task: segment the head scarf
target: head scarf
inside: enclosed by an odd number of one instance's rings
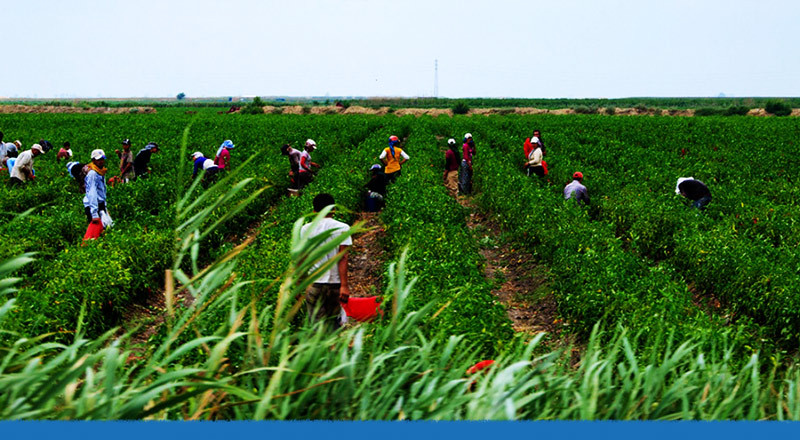
[[[225,140],[221,145],[217,151],[215,156],[219,156],[222,152],[223,148],[232,149],[234,148],[234,145],[231,140]]]

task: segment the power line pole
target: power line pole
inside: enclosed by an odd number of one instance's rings
[[[438,98],[438,59],[435,59],[435,69],[434,90],[434,98]]]

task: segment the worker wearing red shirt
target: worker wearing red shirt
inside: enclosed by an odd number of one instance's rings
[[[457,143],[455,139],[452,138],[448,140],[448,149],[445,155],[445,169],[443,177],[445,185],[453,194],[457,191],[458,183],[458,171],[461,160],[461,156],[456,148]]]
[[[466,133],[464,136],[464,142],[462,146],[462,156],[459,179],[459,193],[463,195],[469,195],[472,190],[472,179],[473,167],[472,165],[473,157],[476,153],[475,145],[471,133]]]
[[[224,170],[229,166],[231,156],[229,150],[235,147],[231,140],[225,140],[221,145],[217,151],[215,158],[214,163],[220,170]]]

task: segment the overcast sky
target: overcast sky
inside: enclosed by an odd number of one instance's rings
[[[718,96],[800,96],[800,1],[620,0],[475,1],[463,0],[284,0],[230,0],[226,1],[112,0],[2,0],[3,30],[0,44],[4,65],[0,72],[0,97],[168,97],[183,92],[192,97],[249,95],[332,96],[433,96],[434,87],[434,60],[438,59],[438,84],[440,97],[541,97]]]

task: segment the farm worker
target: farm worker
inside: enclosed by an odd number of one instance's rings
[[[88,165],[81,164],[80,162],[75,161],[71,161],[66,164],[67,169],[70,176],[75,180],[78,185],[82,194],[86,192],[85,183],[85,178],[88,173],[89,169]]]
[[[7,157],[8,157],[7,153],[9,146],[13,146],[13,144],[9,143],[4,143],[3,141],[4,135],[1,131],[0,134],[0,161],[2,161]]]
[[[44,139],[40,139],[38,143],[39,143],[42,148],[44,153],[46,153],[50,151],[53,147],[52,143],[49,141]]]
[[[7,150],[6,153],[8,157],[18,158],[19,152],[22,148],[22,143],[18,140],[16,140],[12,143],[6,143]]]
[[[541,135],[539,130],[534,130],[532,137],[526,139],[524,143],[524,154],[527,160],[528,157],[533,150],[535,145],[538,145],[542,151],[542,155],[545,156],[546,154],[546,150],[543,143],[541,139]]]
[[[98,238],[104,229],[101,219],[101,212],[106,211],[106,190],[105,175],[107,171],[105,164],[106,157],[104,151],[100,149],[96,149],[91,152],[91,162],[87,165],[88,169],[85,179],[85,194],[83,201],[87,218],[89,222],[83,241]]]
[[[312,161],[311,158],[310,153],[316,150],[317,146],[315,141],[311,139],[308,139],[305,144],[305,148],[300,157],[299,172],[299,184],[301,189],[311,182],[313,179],[313,172],[312,167],[320,168],[320,166]]]
[[[134,156],[133,168],[134,166],[134,174],[133,179],[136,179],[140,177],[144,178],[150,171],[148,167],[152,154],[160,152],[157,144],[150,142]]]
[[[462,146],[462,156],[459,179],[459,193],[466,195],[470,194],[472,190],[473,162],[473,157],[476,152],[474,141],[471,133],[466,133],[464,136],[464,142]]]
[[[131,143],[130,139],[124,139],[122,142],[122,150],[114,150],[120,160],[119,165],[119,175],[121,181],[127,183],[135,179],[134,162],[134,157],[131,148]]]
[[[565,200],[573,199],[576,200],[579,205],[589,205],[589,197],[587,188],[582,183],[583,176],[582,172],[578,171],[573,174],[573,180],[565,187],[563,192]]]
[[[348,281],[348,263],[347,250],[352,244],[352,237],[346,237],[337,248],[332,250],[318,261],[311,270],[312,273],[330,259],[335,257],[339,252],[343,253],[342,258],[317,280],[306,292],[305,302],[307,313],[312,323],[322,320],[330,322],[334,327],[338,327],[339,323],[337,319],[341,310],[340,304],[348,301],[350,293]],[[322,244],[329,242],[348,230],[349,226],[332,218],[333,210],[312,231],[310,222],[301,227],[300,238],[305,240],[331,230],[331,236]],[[333,196],[322,192],[313,199],[313,206],[314,212],[319,212],[328,206],[335,204]]]
[[[205,171],[204,180],[205,185],[214,181],[219,170],[218,166],[210,159],[204,157],[203,153],[199,152],[194,152],[191,157],[194,163],[193,178],[195,178],[201,171]]]
[[[13,165],[15,161],[18,156],[18,147],[16,143],[4,143],[0,140],[0,167],[6,167],[9,173],[13,172],[12,171]]]
[[[230,162],[230,154],[229,150],[233,149],[235,146],[231,140],[225,140],[221,145],[217,151],[215,156],[214,163],[220,170],[225,170],[228,166]]]
[[[72,158],[73,154],[70,142],[66,141],[68,142],[64,142],[63,146],[59,150],[56,158],[59,163],[61,159],[66,159],[68,160]]]
[[[293,148],[288,144],[286,144],[281,147],[281,153],[286,156],[288,156],[290,167],[291,187],[294,189],[300,189],[300,185],[299,172],[300,164],[302,153],[299,151]]]
[[[534,174],[540,177],[544,177],[545,173],[542,162],[543,156],[542,150],[537,143],[533,143],[532,148],[527,157],[526,167],[528,176]]]
[[[445,168],[443,178],[446,187],[453,193],[457,192],[458,184],[458,171],[461,160],[461,154],[457,149],[457,143],[455,139],[451,138],[448,141],[448,149],[445,154]]]
[[[20,185],[26,182],[26,181],[34,179],[33,158],[43,153],[42,147],[38,144],[34,144],[30,149],[19,154],[11,169],[10,185]]]
[[[371,177],[365,186],[366,188],[366,212],[378,212],[384,205],[384,199],[386,195],[386,189],[387,183],[385,174],[383,173],[381,165],[375,164],[370,167]]]
[[[710,191],[704,183],[691,177],[686,178],[679,178],[675,190],[676,194],[680,195],[693,201],[692,207],[700,210],[704,210],[706,206],[710,203],[712,199]]]
[[[385,165],[385,174],[388,182],[394,183],[396,179],[401,173],[401,168],[404,163],[410,159],[403,149],[399,147],[400,141],[398,137],[393,135],[389,139],[389,147],[385,148],[380,155],[379,158]]]

